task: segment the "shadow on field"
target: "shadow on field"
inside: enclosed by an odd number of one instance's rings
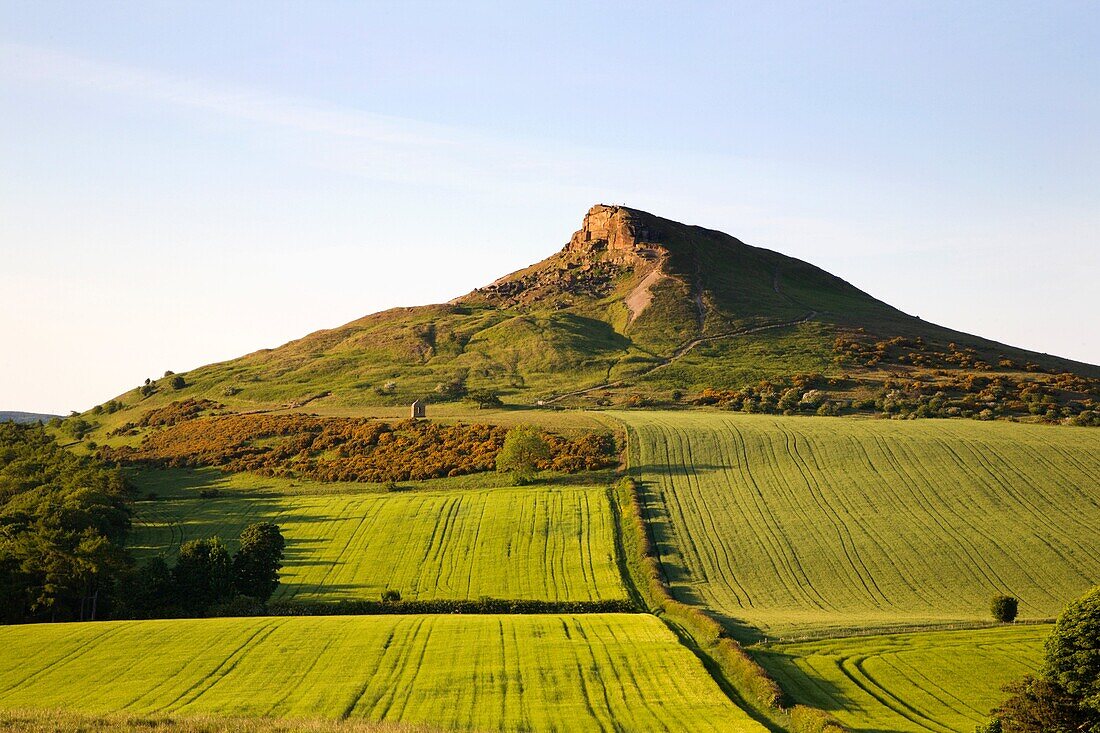
[[[709,472],[726,471],[735,467],[728,465],[706,464],[695,464],[688,466],[681,464],[648,464],[637,466],[631,466],[631,472],[636,476],[661,476],[665,475],[682,476],[699,474]]]
[[[380,592],[368,595],[365,591],[366,585],[332,583],[317,584],[311,583],[289,582],[282,580],[274,596],[274,600],[283,601],[295,600],[300,601],[320,601],[329,602],[345,600],[380,600]]]
[[[730,636],[743,645],[752,645],[765,639],[765,635],[755,626],[737,618],[709,607],[706,600],[696,590],[695,585],[705,579],[694,577],[691,571],[682,560],[682,556],[673,539],[674,529],[662,498],[653,481],[639,481],[638,494],[642,504],[651,542],[657,551],[658,566],[664,582],[674,597],[683,603],[697,607],[719,622]]]
[[[752,656],[796,703],[807,705],[829,712],[847,709],[855,703],[837,683],[817,675],[809,675],[797,662],[798,656],[765,648],[751,650]],[[847,728],[854,733],[898,733],[889,729],[855,728]]]
[[[138,558],[160,556],[172,564],[182,542],[219,536],[234,552],[240,532],[250,524],[263,521],[273,521],[285,531],[293,525],[314,525],[341,520],[336,518],[296,512],[293,503],[284,501],[281,497],[263,492],[225,488],[225,475],[217,470],[173,470],[164,471],[145,470],[130,477],[139,498],[134,504],[134,519],[130,545]],[[324,539],[309,537],[288,537],[285,551],[286,565],[324,564],[307,559],[311,552],[310,545],[324,543]],[[216,490],[216,495],[203,497],[201,492]]]

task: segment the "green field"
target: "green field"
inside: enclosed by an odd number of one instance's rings
[[[540,487],[419,491],[393,494],[353,493],[286,495],[261,490],[265,482],[276,487],[280,483],[250,476],[247,489],[236,489],[214,499],[200,499],[193,487],[176,487],[156,501],[138,501],[131,547],[140,558],[163,554],[171,563],[182,540],[218,535],[227,540],[235,539],[245,525],[263,520],[277,522],[287,539],[286,558],[276,600],[308,600],[377,599],[383,589],[397,589],[405,599],[477,599],[483,595],[498,598],[578,601],[626,598],[626,593],[616,564],[612,521],[607,494],[600,488]],[[162,479],[157,487],[163,492],[168,482]],[[184,479],[193,474],[177,473]]]
[[[698,661],[659,620],[646,614],[523,616],[399,616],[177,620],[0,627],[0,708],[64,708],[96,713],[115,711],[289,717],[330,717],[431,724],[461,730],[587,731],[630,730],[764,731],[726,698]]]
[[[750,639],[758,628],[770,635],[841,633],[846,629],[987,620],[990,597],[1001,592],[1021,598],[1021,618],[1049,618],[1100,578],[1100,549],[1095,542],[1100,520],[1100,433],[1089,429],[970,421],[892,421],[762,416],[711,412],[637,412],[614,413],[631,427],[631,467],[642,479],[662,565],[677,595],[686,602],[704,605],[724,616],[735,632]]]
[[[967,631],[951,631],[883,636],[872,636],[776,645],[756,656],[796,701],[829,711],[856,732],[971,733],[1003,697],[1000,687],[1037,669],[1042,662],[1043,642],[1050,631],[1050,625],[1031,625]]]

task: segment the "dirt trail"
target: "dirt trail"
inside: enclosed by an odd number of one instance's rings
[[[630,377],[634,379],[646,376],[672,363],[681,358],[699,345],[728,338],[732,338],[774,329],[794,326],[808,321],[817,315],[817,311],[810,311],[806,315],[794,320],[743,328],[721,333],[696,338],[683,344],[674,351],[672,355],[663,359],[651,367]],[[567,397],[583,395],[594,391],[613,388],[621,385],[627,380],[617,380],[557,395],[542,401],[543,404],[551,404],[559,401]]]

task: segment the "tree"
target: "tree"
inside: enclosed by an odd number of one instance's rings
[[[539,463],[550,459],[550,447],[536,429],[528,426],[520,426],[510,430],[507,434],[502,448],[496,458],[497,470],[501,472],[512,472],[515,482],[520,485],[528,483],[533,479]]]
[[[1003,595],[997,595],[993,597],[991,604],[991,612],[994,620],[1003,623],[1011,623],[1017,618],[1019,600],[1015,597]]]
[[[201,612],[214,603],[226,600],[233,594],[233,569],[230,554],[220,539],[216,536],[209,539],[192,540],[182,544],[173,573],[177,595],[183,608],[191,612]]]
[[[1027,676],[1020,681],[1006,686],[1005,690],[1010,695],[994,713],[1003,733],[1075,733],[1086,721],[1074,699],[1053,681],[1042,677]]]
[[[237,592],[263,602],[268,600],[279,584],[279,575],[285,547],[285,540],[278,526],[270,522],[262,522],[250,525],[243,530],[240,536],[240,548],[233,561],[234,585]]]
[[[34,620],[75,620],[97,617],[108,607],[104,603],[129,563],[124,544],[130,525],[129,492],[119,471],[108,469],[91,457],[80,457],[62,449],[41,426],[0,423],[0,619],[15,622]]]
[[[1078,600],[1072,603],[1063,611],[1046,643],[1046,674],[1084,707],[1100,716],[1100,586],[1096,586]]]
[[[498,408],[504,405],[497,392],[487,389],[480,389],[469,392],[469,398],[478,405],[478,409]]]
[[[129,592],[126,599],[128,615],[143,617],[153,617],[165,614],[174,604],[176,593],[172,570],[163,558],[155,557],[139,565],[129,581]]]
[[[1046,644],[1046,662],[1039,675],[1027,677],[1005,688],[1009,695],[1003,704],[993,712],[1004,733],[1065,733],[1100,730],[1100,585],[1067,607],[1058,620]]]

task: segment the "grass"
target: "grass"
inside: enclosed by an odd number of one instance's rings
[[[839,634],[862,629],[987,621],[990,597],[1001,592],[1019,597],[1021,618],[1051,618],[1100,577],[1100,550],[1095,543],[1100,504],[1095,477],[1100,473],[1100,433],[1088,429],[963,421],[888,421],[758,416],[709,412],[629,412],[616,415],[631,427],[631,468],[641,479],[661,565],[677,598],[713,610],[740,639],[755,640],[760,632],[773,636]]]
[[[419,491],[404,493],[310,493],[311,486],[294,486],[306,493],[283,495],[269,490],[293,482],[242,475],[224,476],[216,472],[152,471],[138,474],[138,484],[145,490],[156,485],[159,500],[137,502],[131,545],[138,558],[162,555],[172,562],[181,542],[217,534],[231,544],[248,523],[269,520],[279,525],[287,539],[287,556],[275,600],[332,601],[346,599],[377,599],[385,588],[398,590],[404,599],[477,599],[484,595],[498,598],[577,601],[626,598],[626,593],[616,565],[612,520],[605,489],[565,486]],[[212,484],[225,494],[212,499],[198,498],[198,488]]]
[[[796,701],[826,710],[856,732],[970,733],[1004,697],[999,689],[1009,682],[1035,670],[1042,662],[1042,645],[1051,628],[1047,625],[1027,625],[976,630],[861,637],[775,645],[756,656]]]
[[[306,719],[238,718],[208,715],[194,716],[129,715],[119,714],[90,715],[60,710],[32,709],[22,710],[0,710],[0,730],[19,731],[23,733],[95,733],[99,731],[114,733],[434,733],[441,729],[422,725],[409,725],[340,720]]]
[[[0,642],[7,651],[0,659],[0,709],[57,708],[95,714],[123,711],[129,714],[259,716],[282,718],[320,717],[433,725],[451,729],[550,731],[629,730],[763,731],[727,699],[697,660],[655,617],[635,614],[610,615],[354,617],[151,621],[0,627]]]

